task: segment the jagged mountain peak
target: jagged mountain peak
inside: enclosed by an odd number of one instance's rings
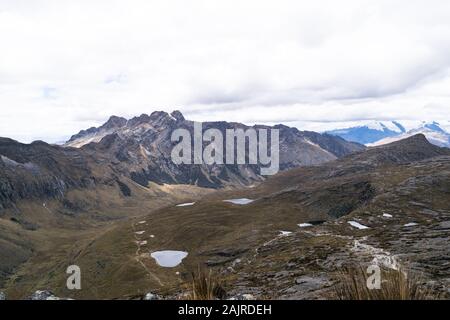
[[[145,123],[149,123],[151,120],[150,116],[149,115],[144,113],[139,116],[134,117],[129,120],[127,124],[127,127],[131,127]]]
[[[130,127],[144,123],[148,123],[153,125],[157,125],[162,123],[165,121],[184,121],[185,119],[183,115],[180,111],[176,110],[170,113],[163,111],[154,111],[149,115],[144,113],[139,116],[133,118],[128,121],[127,126]]]
[[[159,120],[169,118],[171,118],[170,114],[164,111],[155,111],[151,113],[149,119],[152,120]]]
[[[127,120],[126,118],[113,115],[100,127],[92,127],[86,130],[82,130],[77,134],[72,136],[65,144],[66,147],[76,147],[78,148],[93,142],[99,142],[108,135],[115,133],[121,133],[122,131],[126,131],[141,134],[150,128],[163,128],[167,125],[173,124],[177,122],[184,121],[184,117],[180,111],[176,110],[170,114],[164,111],[153,111],[150,115],[145,113]]]
[[[184,121],[185,119],[183,115],[179,110],[174,110],[176,111],[173,111],[170,115],[175,119],[178,121]]]
[[[108,120],[108,121],[100,127],[105,128],[116,128],[121,127],[125,125],[127,121],[127,119],[118,116],[112,115]]]

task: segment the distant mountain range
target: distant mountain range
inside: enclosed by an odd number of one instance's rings
[[[262,179],[259,165],[175,165],[170,158],[174,144],[171,140],[171,135],[174,130],[181,128],[188,130],[193,137],[194,122],[184,118],[181,112],[175,111],[170,114],[162,111],[157,111],[149,115],[145,114],[128,120],[124,118],[113,116],[102,126],[81,131],[70,139],[64,146],[79,148],[91,154],[102,154],[108,158],[116,170],[143,186],[147,186],[149,182],[176,184],[192,184],[203,187],[215,188],[224,186],[249,185]],[[266,126],[255,126],[251,127],[238,123],[222,121],[218,122],[202,122],[203,130],[212,128],[220,130],[224,137],[226,129],[267,129],[274,128],[279,129],[280,147],[280,170],[286,170],[294,167],[318,164],[333,160],[365,148],[360,144],[346,141],[342,138],[326,134],[304,131],[282,125],[272,127]]]
[[[352,127],[327,131],[326,133],[343,138],[348,141],[358,142],[367,146],[377,146],[408,138],[417,134],[423,134],[432,143],[438,146],[445,147],[450,147],[450,133],[446,131],[440,123],[436,122],[423,122],[413,127],[407,126],[400,121],[387,121],[385,122],[373,121],[371,122],[367,122]]]

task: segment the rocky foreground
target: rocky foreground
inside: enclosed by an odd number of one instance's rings
[[[434,296],[446,299],[450,297],[450,156],[439,156],[431,159],[409,163],[396,168],[388,166],[371,174],[371,182],[378,191],[368,202],[346,215],[319,225],[302,224],[297,228],[291,228],[291,233],[281,234],[259,246],[226,270],[234,278],[232,291],[247,291],[260,298],[291,299],[325,299],[333,296],[333,286],[336,282],[338,274],[346,267],[376,264],[386,269],[403,270],[415,275],[423,288],[427,288]]]

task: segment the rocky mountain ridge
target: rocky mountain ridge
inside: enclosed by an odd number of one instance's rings
[[[193,136],[194,122],[185,119],[181,112],[175,111],[170,114],[160,111],[148,115],[144,114],[129,120],[117,117],[112,117],[103,125],[97,128],[91,128],[72,137],[64,146],[69,147],[76,147],[84,150],[91,154],[101,153],[107,156],[118,171],[145,187],[150,182],[174,184],[194,184],[199,186],[212,188],[241,185],[250,185],[264,179],[260,174],[261,165],[175,165],[170,158],[174,144],[171,140],[171,135],[174,130],[181,128],[189,131]],[[254,126],[250,127],[239,123],[223,122],[202,122],[204,132],[211,128],[217,129],[225,136],[226,129],[278,129],[280,133],[280,169],[285,170],[300,166],[320,164],[365,149],[362,145],[345,141],[341,138],[319,133],[302,131],[282,125],[272,127],[264,126]]]

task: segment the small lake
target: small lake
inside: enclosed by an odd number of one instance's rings
[[[256,200],[253,200],[245,198],[242,198],[238,199],[234,199],[224,200],[222,201],[227,202],[238,205],[246,205],[251,203],[255,201]]]
[[[157,264],[162,267],[172,268],[177,266],[181,264],[182,260],[188,256],[188,253],[183,251],[163,250],[165,251],[158,251],[150,253],[151,257],[155,259]]]

